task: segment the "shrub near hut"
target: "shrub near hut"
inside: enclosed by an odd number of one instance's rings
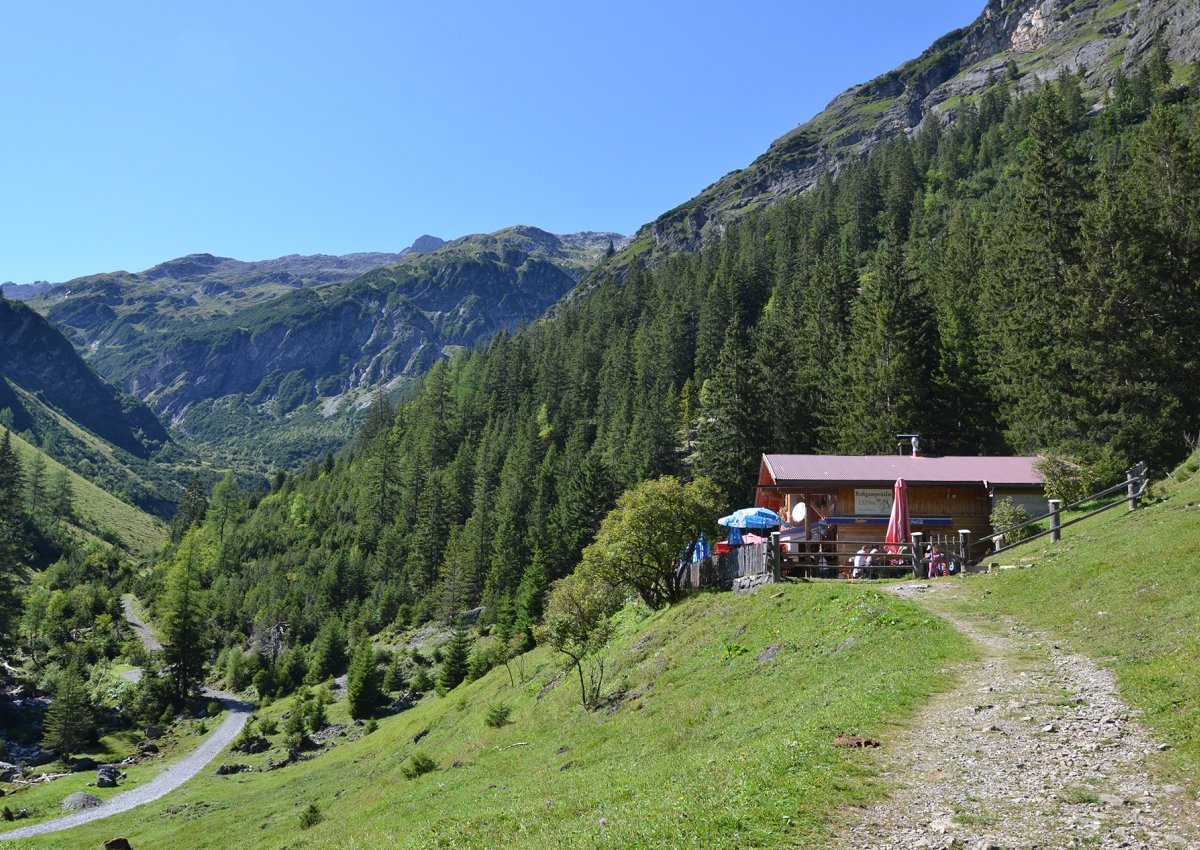
[[[613,510],[604,519],[596,539],[584,552],[584,566],[614,587],[633,589],[650,608],[657,610],[680,600],[685,592],[684,584],[676,569],[680,557],[702,533],[713,536],[723,500],[715,484],[704,476],[685,484],[672,475],[640,483],[624,493]]]

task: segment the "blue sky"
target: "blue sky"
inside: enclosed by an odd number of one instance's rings
[[[62,280],[99,271],[136,270],[195,251],[258,260],[287,254],[398,250],[426,231],[447,238],[524,223],[559,232],[614,230],[628,233],[754,158],[774,139],[815,114],[837,93],[914,57],[938,36],[974,20],[984,0],[793,2],[512,2],[500,3],[7,3],[0,12],[0,145],[0,281]]]

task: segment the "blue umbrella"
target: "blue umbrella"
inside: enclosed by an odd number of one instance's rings
[[[735,529],[750,528],[762,528],[777,527],[782,524],[782,519],[778,514],[765,508],[756,507],[740,509],[725,517],[719,519],[717,524]]]

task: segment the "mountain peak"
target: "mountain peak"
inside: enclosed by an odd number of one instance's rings
[[[411,245],[400,252],[400,256],[408,256],[412,254],[428,253],[439,249],[447,244],[446,240],[428,234],[424,234],[416,238]]]
[[[174,280],[179,280],[207,274],[227,263],[238,262],[228,258],[218,257],[208,253],[196,253],[164,262],[142,272],[141,276],[146,279],[153,280],[168,278]]]

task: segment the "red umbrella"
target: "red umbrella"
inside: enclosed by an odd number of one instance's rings
[[[908,545],[911,540],[911,534],[909,513],[907,501],[907,487],[902,477],[895,482],[894,491],[894,499],[890,515],[885,538],[885,542],[891,545],[885,547],[890,554],[898,554],[901,545]]]

